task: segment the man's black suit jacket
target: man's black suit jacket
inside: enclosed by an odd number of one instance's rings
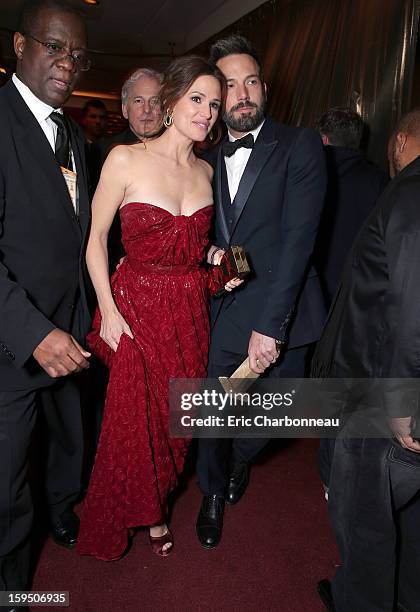
[[[241,330],[242,346],[231,347],[246,354],[251,330],[288,342],[289,348],[305,345],[318,339],[325,319],[325,308],[318,277],[310,262],[323,204],[326,185],[325,159],[321,140],[313,130],[289,127],[275,122],[267,117],[257,139],[243,174],[233,203],[230,202],[225,163],[221,145],[212,152],[210,160],[214,167],[215,225],[215,243],[224,248],[237,244],[244,247],[252,268],[252,276],[239,288],[225,298],[212,300],[212,325],[223,325],[223,312],[235,300],[237,307],[237,324]],[[228,217],[233,217],[229,227]]]
[[[128,126],[124,131],[110,136],[104,139],[97,143],[100,153],[101,164],[102,166],[108,154],[112,148],[118,145],[126,145],[133,144],[139,142],[139,139]]]
[[[382,382],[383,388],[392,389],[394,379],[420,378],[420,288],[419,273],[420,251],[420,157],[418,157],[388,184],[359,234],[347,259],[343,276],[313,361],[313,375],[327,377],[392,379],[388,383]],[[385,409],[390,416],[407,416],[411,413],[403,393],[385,393]],[[419,389],[415,389],[417,405]]]
[[[0,91],[0,355],[0,390],[34,389],[53,381],[32,357],[33,351],[44,337],[56,327],[70,332],[82,341],[90,323],[86,300],[85,285],[87,281],[83,247],[89,224],[89,210],[83,137],[77,125],[69,120],[72,145],[78,175],[79,207],[79,219],[75,214],[65,183],[51,147],[43,131],[11,80]]]
[[[368,161],[361,150],[338,146],[326,146],[326,153],[328,176],[327,196],[320,226],[315,253],[315,263],[320,274],[328,307],[338,287],[344,264],[353,242],[367,217],[375,205],[378,198],[389,180],[388,176],[376,166]]]

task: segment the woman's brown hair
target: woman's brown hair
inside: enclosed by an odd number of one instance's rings
[[[227,88],[226,84],[226,80],[223,74],[216,66],[200,56],[191,55],[179,57],[172,61],[165,71],[163,76],[163,80],[160,92],[160,99],[164,117],[170,114],[176,104],[185,94],[190,88],[193,83],[201,76],[212,76],[219,82],[221,89],[221,106],[219,110],[218,117],[213,127],[214,135],[211,143],[216,143],[219,139],[222,132],[220,124],[224,109]]]

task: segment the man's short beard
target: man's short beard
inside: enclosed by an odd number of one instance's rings
[[[249,102],[242,104],[240,103],[236,105],[229,111],[225,111],[223,119],[229,129],[239,132],[249,132],[257,128],[262,122],[264,120],[265,114],[266,101],[264,99],[259,106],[258,106],[253,103],[250,104],[256,108],[255,114],[242,113],[237,118],[234,114],[234,111],[242,106],[249,105]]]

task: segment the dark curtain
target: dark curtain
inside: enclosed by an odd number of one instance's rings
[[[263,59],[265,79],[268,85],[268,108],[271,115],[278,120],[293,125],[314,126],[316,119],[330,106],[349,106],[361,113],[369,128],[368,157],[382,166],[386,165],[387,141],[400,115],[410,108],[412,78],[415,59],[420,0],[271,0],[230,26],[194,50],[207,56],[209,45],[216,39],[231,33],[240,33],[254,42]]]

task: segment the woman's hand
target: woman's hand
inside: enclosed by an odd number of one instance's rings
[[[209,249],[207,255],[207,263],[211,265],[220,265],[221,261],[222,258],[225,252],[225,250],[215,245],[212,245]]]
[[[135,339],[129,326],[117,309],[111,313],[102,315],[100,334],[100,336],[110,347],[113,351],[117,350],[122,334],[127,334],[131,339]]]
[[[226,251],[220,247],[212,245],[209,250],[208,255],[208,263],[215,266],[219,266]],[[226,291],[230,292],[237,287],[243,283],[243,280],[236,277],[228,282],[224,287]]]
[[[223,248],[218,248],[214,254],[212,263],[217,266],[220,265],[224,254],[225,254],[225,250],[221,249]]]
[[[242,279],[240,279],[236,277],[228,282],[224,287],[226,291],[230,292],[237,287],[243,283],[245,281]]]

